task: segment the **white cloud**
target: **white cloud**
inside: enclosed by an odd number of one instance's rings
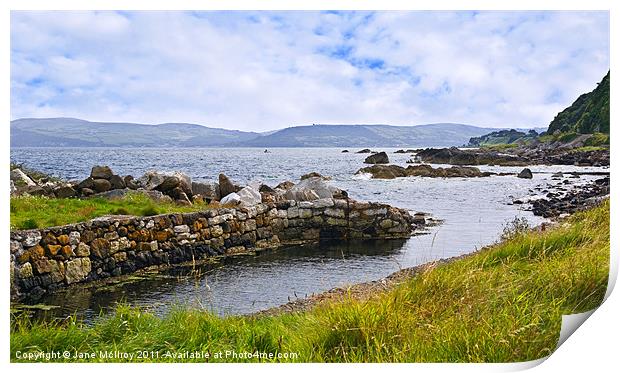
[[[489,126],[545,126],[559,110],[571,103],[578,95],[593,88],[609,68],[609,17],[607,12],[384,12],[373,13],[263,12],[11,12],[11,99],[12,117],[72,116],[91,120],[139,122],[143,123],[190,122],[247,130],[269,130],[297,124],[320,123],[372,123],[413,124],[448,121]]]

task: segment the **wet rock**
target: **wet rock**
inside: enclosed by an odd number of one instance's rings
[[[533,178],[533,175],[530,169],[528,168],[524,168],[517,176],[518,178],[531,179]]]
[[[304,180],[313,177],[318,177],[323,179],[324,180],[329,180],[332,178],[324,176],[317,172],[311,172],[301,176],[300,180]]]
[[[408,176],[404,168],[400,166],[394,165],[373,165],[373,166],[361,168],[355,174],[361,174],[366,173],[371,174],[372,178],[383,179],[393,179],[399,177],[403,177]]]
[[[109,180],[113,175],[113,173],[109,166],[95,166],[93,168],[92,166],[90,177],[93,179],[104,179]]]
[[[372,153],[371,152],[371,150],[366,148],[356,152],[358,154]]]
[[[434,168],[429,165],[417,165],[415,166],[408,166],[405,170],[408,176],[437,177],[487,177],[491,175],[491,172],[481,172],[478,168],[469,166],[453,166],[449,168]]]
[[[364,161],[364,163],[371,164],[385,164],[389,163],[389,158],[386,152],[381,152],[368,156]]]
[[[449,148],[428,148],[418,152],[416,155],[422,161],[427,163],[459,165],[493,165],[516,166],[525,165],[529,162],[526,158],[516,155],[500,153],[496,151],[480,150],[462,150],[455,147]]]
[[[345,149],[340,152],[342,153],[349,153],[349,150]]]

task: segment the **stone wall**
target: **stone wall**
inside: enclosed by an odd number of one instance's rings
[[[167,214],[148,217],[115,216],[96,219],[82,223],[36,230],[14,231],[10,233],[11,275],[11,298],[40,297],[45,293],[73,284],[127,274],[149,266],[174,264],[211,257],[243,254],[258,250],[333,239],[378,239],[401,238],[410,236],[417,225],[424,225],[424,218],[414,218],[407,211],[382,204],[358,202],[348,199],[325,198],[306,202],[285,201],[274,203],[263,203],[252,207],[222,208],[183,214]]]

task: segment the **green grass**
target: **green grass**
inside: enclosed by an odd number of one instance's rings
[[[115,199],[93,198],[89,199],[59,198],[50,198],[42,196],[26,196],[10,197],[10,223],[11,229],[29,229],[55,226],[86,221],[100,216],[112,214],[124,215],[149,216],[166,213],[199,211],[217,206],[197,203],[191,206],[182,206],[171,203],[164,203],[152,201],[149,197],[139,193],[131,193],[122,198]]]
[[[610,142],[610,138],[609,134],[606,134],[598,132],[593,134],[590,138],[586,140],[584,144],[585,146],[600,147],[605,145],[609,146]]]
[[[609,149],[608,147],[596,146],[585,146],[576,148],[570,150],[570,152],[587,152],[603,150],[607,150]]]
[[[558,340],[562,315],[583,312],[599,306],[606,290],[609,267],[609,200],[599,207],[576,215],[565,223],[542,232],[514,232],[511,239],[482,250],[467,258],[431,268],[391,290],[365,300],[358,300],[348,297],[341,301],[322,304],[309,311],[256,318],[238,316],[222,318],[201,310],[179,308],[162,317],[134,308],[120,305],[111,317],[99,320],[92,326],[85,326],[73,319],[62,322],[35,322],[28,318],[13,315],[11,326],[11,360],[16,361],[16,352],[52,351],[89,352],[116,350],[125,352],[152,351],[147,361],[179,361],[167,356],[164,352],[209,351],[213,354],[228,350],[254,352],[298,353],[294,359],[266,359],[261,361],[360,362],[514,362],[541,358],[553,352]],[[240,359],[211,357],[210,361],[257,361],[257,358]],[[124,361],[124,359],[102,359],[98,354],[92,361]],[[188,359],[180,361],[205,361]]]

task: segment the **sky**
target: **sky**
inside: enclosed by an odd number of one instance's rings
[[[42,117],[72,117],[95,121],[152,123],[183,122],[241,130],[266,131],[305,124],[379,124],[410,125],[445,122],[462,123],[488,127],[543,127],[581,94],[593,90],[609,69],[609,12],[558,11],[544,12],[445,12],[411,11],[347,12],[325,11],[254,12],[108,11],[78,12],[41,11],[11,11],[11,118]]]

